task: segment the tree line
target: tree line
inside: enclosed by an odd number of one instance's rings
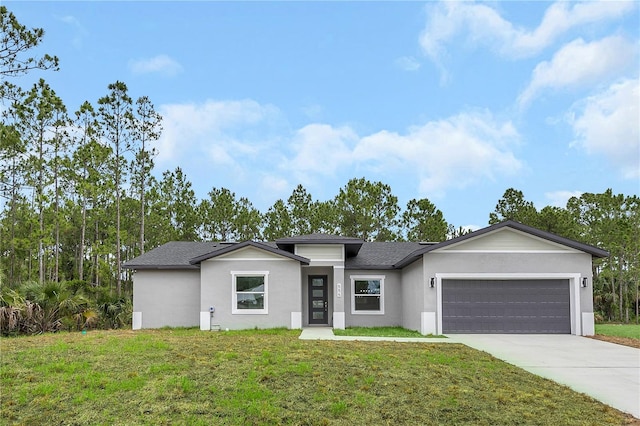
[[[120,326],[128,324],[131,308],[131,283],[129,272],[121,269],[122,262],[169,241],[219,241],[272,240],[287,236],[315,233],[339,234],[369,241],[441,241],[469,232],[446,221],[442,212],[428,198],[411,199],[402,210],[389,185],[360,178],[350,179],[331,200],[316,200],[302,185],[298,185],[287,199],[279,199],[263,213],[248,200],[225,188],[213,187],[205,199],[198,200],[190,181],[180,168],[164,171],[161,178],[154,178],[155,143],[162,134],[162,118],[147,95],[132,100],[125,82],[118,81],[107,86],[105,95],[93,102],[86,101],[71,112],[43,78],[28,88],[18,87],[8,79],[35,70],[57,70],[59,61],[55,56],[29,57],[27,52],[40,43],[45,31],[23,27],[5,6],[0,6],[0,73],[3,77],[0,96],[4,105],[0,127],[0,194],[3,204],[0,213],[0,321],[4,333],[12,323],[14,332],[35,332],[92,326]],[[612,256],[594,264],[595,307],[603,319],[629,321],[634,314],[637,318],[640,213],[638,197],[607,192],[571,198],[565,208],[547,206],[538,211],[519,191],[509,187],[489,217],[489,224],[511,219],[609,250]]]

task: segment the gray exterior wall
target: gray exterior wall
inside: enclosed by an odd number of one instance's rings
[[[142,328],[158,328],[166,326],[175,327],[191,327],[199,325],[200,291],[200,270],[179,271],[161,270],[137,270],[133,277],[133,312],[142,312]]]
[[[388,326],[401,326],[403,323],[403,297],[402,272],[397,270],[346,270],[344,275],[344,287],[345,321],[347,327],[365,327]],[[385,275],[384,288],[384,314],[351,314],[351,299],[352,295],[351,280],[351,275],[372,275],[376,276]]]
[[[533,274],[556,273],[577,273],[583,276],[589,277],[589,288],[580,288],[580,300],[581,312],[593,312],[591,255],[583,253],[467,253],[455,252],[457,253],[428,253],[424,256],[423,261],[426,280],[438,273],[529,273]],[[425,311],[436,311],[437,301],[435,289],[425,288]]]
[[[300,265],[299,261],[279,259],[274,260],[264,259],[247,260],[235,259],[223,260],[214,259],[203,261],[201,265],[201,298],[198,310],[202,312],[208,312],[211,305],[216,309],[212,323],[219,325],[223,329],[237,329],[287,327],[291,327],[291,312],[302,312],[302,295],[300,283]],[[232,278],[231,271],[269,271],[267,290],[268,296],[268,314],[232,314]]]
[[[423,263],[419,260],[405,267],[402,271],[402,324],[404,328],[412,330],[421,331],[421,313],[424,309],[424,300],[426,287],[425,289],[425,279]]]

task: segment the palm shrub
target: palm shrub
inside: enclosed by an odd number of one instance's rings
[[[105,299],[98,304],[98,311],[100,315],[100,328],[111,328],[115,329],[129,327],[131,326],[131,320],[133,309],[131,298],[126,297]]]
[[[12,289],[6,289],[2,288],[0,291],[0,335],[5,336],[10,335],[14,335],[19,333],[23,315],[22,315],[25,303],[24,298],[16,291]]]

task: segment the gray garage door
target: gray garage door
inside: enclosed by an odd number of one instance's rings
[[[442,289],[442,316],[444,333],[571,333],[569,280],[443,280]]]

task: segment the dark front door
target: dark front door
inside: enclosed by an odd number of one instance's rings
[[[309,297],[309,324],[328,324],[328,292],[327,275],[323,276],[309,276],[309,285],[308,289]]]

